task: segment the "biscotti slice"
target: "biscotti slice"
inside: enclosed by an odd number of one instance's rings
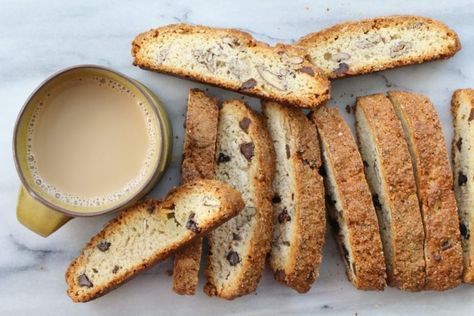
[[[380,228],[387,271],[387,280],[389,285],[405,290],[418,291],[424,289],[425,279],[424,238],[423,224],[419,207],[415,181],[410,155],[401,124],[396,115],[389,99],[382,93],[369,96],[361,97],[357,99],[355,111],[356,127],[359,148],[363,159],[367,178],[372,194]]]
[[[147,200],[124,211],[116,218],[107,224],[102,231],[92,238],[83,250],[81,255],[71,263],[66,273],[67,292],[74,302],[84,302],[97,298],[123,283],[128,279],[179,249],[237,214],[244,206],[240,193],[227,184],[213,180],[198,180],[179,187],[171,191],[163,201]]]
[[[208,241],[209,253],[206,274],[208,281],[204,290],[208,295],[231,299],[253,292],[256,288],[263,272],[266,255],[269,251],[272,232],[272,208],[271,204],[272,194],[271,182],[274,171],[274,150],[262,117],[250,109],[240,100],[225,101],[220,111],[216,155],[217,166],[216,173],[216,178],[229,184],[242,193],[245,204],[244,210],[237,216],[208,235]]]
[[[301,293],[307,292],[319,274],[319,267],[321,262],[325,231],[325,213],[324,186],[323,179],[318,172],[321,165],[320,151],[316,127],[309,120],[301,110],[284,106],[274,102],[263,102],[263,109],[267,122],[267,126],[274,145],[276,157],[276,169],[273,181],[273,229],[272,247],[268,261],[276,280],[286,283],[290,287]]]
[[[188,96],[187,113],[185,127],[183,158],[181,169],[181,180],[184,183],[200,178],[213,179],[215,176],[215,150],[217,133],[218,115],[217,99],[207,96],[203,91],[196,89],[191,89]],[[202,244],[202,240],[200,237],[190,245],[177,251],[175,255],[173,274],[173,289],[177,294],[186,295],[194,295],[196,291],[201,260]]]
[[[363,74],[407,65],[416,64],[431,60],[448,58],[454,55],[461,47],[458,35],[441,22],[429,18],[416,16],[388,16],[339,24],[315,33],[308,34],[295,44],[308,48],[313,63],[321,67],[324,73],[331,79]]]
[[[348,278],[356,288],[366,290],[383,290],[386,285],[386,270],[376,213],[372,201],[372,197],[365,177],[363,163],[351,131],[336,108],[322,107],[310,115],[319,133],[325,173],[326,195],[329,217],[340,252],[346,267],[346,273]]]
[[[391,91],[388,95],[393,105],[396,115],[400,119],[408,145],[414,170],[418,196],[425,232],[424,250],[425,254],[426,274],[425,289],[434,290],[445,290],[456,286],[461,282],[463,268],[458,216],[453,186],[453,180],[446,146],[439,118],[433,106],[427,97],[407,92]]]
[[[471,240],[471,232],[474,227],[474,156],[472,152],[474,145],[474,89],[459,89],[453,95],[451,108],[453,117],[454,133],[452,147],[452,153],[454,168],[454,187],[457,203],[459,213],[461,238],[463,250],[464,264],[463,281],[467,283],[474,283],[474,244]]]
[[[322,103],[329,99],[329,82],[319,69],[310,62],[305,49],[281,44],[273,47],[255,40],[250,34],[233,29],[212,28],[203,26],[195,26],[183,24],[177,24],[161,27],[138,35],[133,42],[132,53],[134,60],[134,64],[142,68],[178,76],[232,90],[249,95],[272,100],[301,107],[313,107]]]

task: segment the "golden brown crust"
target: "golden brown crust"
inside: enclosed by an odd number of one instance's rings
[[[247,105],[240,100],[229,100],[224,102],[223,107],[228,106],[233,106],[236,111],[239,123],[243,118],[250,118],[251,123],[248,128],[248,134],[254,143],[254,157],[250,166],[251,189],[253,193],[254,204],[256,209],[255,219],[257,224],[253,231],[253,236],[248,246],[250,257],[245,261],[247,264],[241,267],[240,275],[234,285],[220,292],[218,292],[214,284],[214,274],[209,263],[206,270],[206,274],[208,281],[204,289],[205,293],[210,296],[218,296],[230,300],[255,291],[260,280],[264,267],[266,256],[269,251],[271,246],[272,224],[272,209],[271,200],[273,195],[272,188],[272,179],[275,169],[275,155],[273,145],[265,124],[264,119],[261,114],[254,111]],[[210,243],[209,250],[212,251]]]
[[[155,71],[191,80],[234,91],[251,96],[257,97],[295,106],[307,108],[314,107],[327,101],[330,97],[330,87],[329,82],[321,70],[310,62],[306,49],[289,45],[282,44],[278,44],[274,47],[268,45],[262,42],[257,41],[248,33],[234,29],[214,28],[199,25],[195,26],[184,24],[172,24],[145,32],[138,35],[132,43],[132,55],[134,59],[133,64],[143,69]],[[160,65],[146,61],[142,53],[142,48],[152,39],[167,33],[179,34],[186,33],[197,33],[218,34],[223,36],[227,36],[231,35],[241,40],[247,47],[257,51],[262,51],[275,56],[279,53],[285,53],[289,55],[298,56],[304,60],[300,67],[310,69],[311,75],[318,84],[320,91],[315,91],[304,96],[299,96],[292,93],[270,93],[256,86],[243,88],[241,83],[237,83],[230,80],[223,81],[212,76],[203,75],[196,72],[192,73],[179,67]]]
[[[182,184],[198,178],[213,179],[215,176],[215,150],[219,115],[218,110],[217,99],[206,95],[203,91],[196,89],[191,89],[188,98],[187,115],[186,119],[183,158],[181,169],[182,175]],[[186,295],[194,295],[196,291],[201,260],[202,244],[202,239],[199,238],[189,246],[176,251],[173,272],[173,289],[177,294]]]
[[[355,268],[354,278],[348,273],[348,277],[356,288],[367,290],[383,290],[386,284],[385,280],[386,276],[384,259],[378,223],[369,188],[365,177],[363,163],[350,129],[344,121],[336,108],[322,107],[311,115],[311,118],[316,125],[320,136],[321,145],[326,150],[328,158],[327,167],[332,169],[340,200],[344,220],[347,224],[348,236],[348,242],[351,248],[352,258]],[[338,237],[337,241],[341,242]]]
[[[289,144],[290,161],[293,166],[295,180],[293,189],[294,195],[294,214],[291,220],[293,224],[293,232],[291,237],[288,263],[283,270],[271,266],[275,279],[286,284],[300,293],[306,293],[319,275],[319,268],[322,258],[322,249],[324,242],[326,220],[325,215],[324,187],[323,180],[318,171],[321,166],[321,157],[316,127],[308,119],[301,110],[284,106],[276,103],[271,103],[286,118],[285,126]],[[264,108],[271,102],[262,102]]]
[[[382,94],[377,94],[358,98],[356,103],[357,111],[363,111],[369,125],[367,130],[361,132],[369,132],[373,137],[376,146],[377,158],[379,162],[383,181],[382,186],[390,212],[389,218],[390,228],[390,245],[393,261],[387,264],[388,283],[392,286],[411,291],[418,291],[423,289],[425,281],[425,263],[423,249],[424,236],[423,225],[417,197],[415,180],[410,155],[401,124],[396,115],[388,98]]]
[[[334,79],[364,74],[404,66],[415,64],[419,64],[428,61],[439,59],[446,59],[451,57],[461,49],[461,44],[457,33],[441,22],[427,17],[404,15],[396,15],[394,16],[388,16],[349,22],[338,24],[320,31],[308,34],[297,41],[295,45],[306,47],[310,47],[317,43],[325,42],[335,38],[340,34],[351,32],[355,34],[362,34],[370,30],[377,30],[385,27],[394,26],[400,24],[417,23],[422,22],[428,24],[432,27],[436,27],[446,32],[446,38],[453,40],[454,45],[450,45],[444,52],[421,55],[411,58],[399,59],[391,62],[368,65],[360,68],[354,68],[348,67],[347,71],[343,72],[333,71],[325,74],[331,79]]]
[[[173,283],[172,287],[174,292],[181,295],[195,295],[199,279],[198,276],[200,267],[202,248],[202,238],[198,238],[187,246],[176,251],[175,256],[173,270]]]
[[[400,119],[402,116],[402,123],[406,124],[409,135],[405,135],[411,148],[411,155],[413,160],[419,200],[421,208],[425,231],[425,244],[426,280],[425,289],[436,290],[445,290],[459,285],[462,274],[462,251],[460,241],[459,223],[455,198],[453,190],[453,180],[444,138],[439,118],[433,106],[427,97],[407,92],[392,91],[388,94]]]
[[[452,143],[452,156],[455,178],[456,180],[456,174],[461,171],[457,169],[455,162],[458,154],[460,155],[461,145],[465,146],[460,139],[460,129],[457,125],[456,117],[459,115],[458,111],[462,102],[467,102],[470,106],[470,111],[474,111],[474,89],[458,89],[453,93],[451,105],[451,110],[453,119],[454,133]],[[460,215],[461,226],[464,219],[467,225],[464,225],[463,230],[465,231],[461,238],[463,240],[464,256],[464,261],[463,282],[468,283],[474,283],[474,243],[469,239],[473,237],[471,233],[474,226],[474,213],[472,210],[466,210],[469,215],[462,219]],[[459,182],[455,183],[455,190],[461,190]],[[461,202],[458,199],[459,212],[461,216]],[[469,122],[472,119],[469,117],[462,117]],[[466,161],[465,160],[464,165],[470,165],[470,162]],[[458,182],[459,180],[459,174],[458,177]]]
[[[68,286],[67,293],[74,302],[86,302],[97,298],[117,287],[140,272],[150,267],[157,262],[167,257],[178,249],[187,245],[194,240],[239,213],[244,206],[240,193],[227,184],[214,180],[197,180],[171,190],[163,200],[146,200],[120,213],[120,215],[111,221],[96,235],[89,241],[83,249],[81,255],[72,261],[65,275],[66,282]],[[148,212],[147,210],[150,205],[155,205],[155,215],[161,212],[163,206],[172,204],[175,198],[199,186],[218,197],[222,204],[219,210],[214,217],[208,219],[208,223],[202,223],[201,230],[199,233],[189,230],[180,242],[168,245],[164,251],[155,254],[137,266],[132,267],[116,277],[103,286],[94,286],[91,290],[84,293],[78,293],[77,272],[83,265],[86,259],[84,255],[86,250],[95,248],[98,242],[117,231],[125,222],[141,212]]]
[[[198,89],[191,89],[188,98],[187,114],[185,126],[185,132],[183,158],[181,169],[182,183],[198,178],[213,179],[215,175],[215,161],[214,161],[217,133],[218,115],[218,102],[216,98],[207,96],[204,92]]]

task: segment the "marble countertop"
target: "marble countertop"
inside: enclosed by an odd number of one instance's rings
[[[257,38],[270,43],[283,42],[290,43],[302,35],[342,21],[391,14],[415,14],[428,16],[442,20],[458,32],[463,48],[454,58],[355,78],[340,80],[334,83],[332,104],[343,107],[353,104],[356,96],[396,89],[412,90],[430,96],[442,118],[447,143],[451,137],[449,105],[452,92],[459,87],[474,87],[474,7],[470,0],[453,0],[434,3],[430,1],[302,1],[146,1],[46,1],[2,0],[0,12],[0,210],[0,315],[168,315],[175,314],[198,315],[230,314],[249,315],[381,315],[474,315],[474,287],[466,285],[441,293],[434,292],[408,293],[389,288],[382,292],[356,291],[345,278],[343,265],[337,254],[333,240],[328,236],[319,280],[307,294],[301,295],[275,282],[267,271],[255,293],[231,302],[205,296],[200,290],[195,297],[181,297],[171,292],[170,261],[161,263],[102,298],[86,304],[73,304],[65,293],[64,271],[72,258],[77,255],[85,243],[111,216],[74,220],[47,239],[40,237],[18,224],[15,215],[16,196],[20,183],[14,167],[11,148],[13,126],[20,108],[31,91],[47,76],[65,67],[89,63],[110,67],[137,79],[152,89],[166,105],[174,126],[175,140],[172,166],[151,196],[160,197],[177,182],[182,143],[182,126],[188,89],[194,87],[208,88],[203,85],[138,69],[131,64],[130,44],[135,35],[152,27],[179,22],[238,28],[250,32]],[[208,92],[221,98],[241,97],[234,93],[211,87]],[[245,97],[250,104],[257,105],[258,100]],[[345,113],[347,119],[352,122],[352,118]]]

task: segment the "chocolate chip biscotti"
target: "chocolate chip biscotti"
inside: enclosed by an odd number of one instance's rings
[[[441,22],[429,18],[417,16],[388,16],[339,24],[318,32],[309,34],[299,40],[296,45],[308,48],[312,62],[320,67],[327,76],[332,79],[368,73],[407,65],[416,64],[431,60],[448,58],[454,55],[461,47],[458,35]]]
[[[453,189],[453,179],[444,137],[439,118],[431,102],[427,97],[408,92],[396,91],[390,91],[388,95],[393,105],[396,115],[401,121],[411,156],[419,200],[425,232],[424,250],[425,254],[426,274],[425,289],[434,290],[443,290],[455,287],[461,282],[463,267],[462,251],[460,237],[459,224],[455,196]]]
[[[225,101],[220,111],[216,155],[217,168],[216,173],[216,178],[230,184],[242,194],[246,206],[240,214],[208,235],[208,241],[209,253],[206,274],[208,279],[204,291],[211,296],[217,296],[228,299],[232,299],[255,291],[263,271],[266,256],[269,251],[272,231],[272,179],[274,171],[274,150],[269,135],[262,117],[248,107],[240,100]]]
[[[453,118],[454,132],[452,147],[452,151],[454,174],[454,186],[459,214],[461,239],[463,248],[464,266],[463,281],[467,283],[474,283],[474,245],[471,234],[474,227],[474,158],[473,149],[474,151],[474,89],[458,89],[453,95],[451,109]]]
[[[363,159],[367,178],[373,196],[374,204],[377,213],[387,269],[387,280],[389,285],[405,290],[414,291],[423,290],[425,283],[424,235],[423,224],[419,207],[414,175],[410,155],[401,124],[396,115],[389,99],[382,93],[358,98],[355,107],[356,130],[359,148]]]
[[[329,82],[319,69],[310,62],[305,49],[281,44],[273,47],[255,40],[250,34],[233,29],[224,29],[182,24],[175,24],[162,27],[138,35],[133,42],[132,53],[134,60],[134,64],[142,68],[178,76],[232,90],[253,96],[301,107],[313,107],[322,103],[329,99]]]
[[[181,178],[184,183],[200,178],[211,179],[215,178],[215,163],[214,159],[217,133],[218,115],[217,99],[206,95],[203,91],[196,89],[191,89],[188,96],[187,111],[185,127],[183,158],[181,169]],[[173,271],[173,289],[177,294],[186,295],[194,295],[196,290],[201,260],[202,244],[202,240],[200,237],[190,245],[176,252]]]
[[[325,106],[312,113],[311,118],[316,125],[319,133],[324,166],[327,206],[331,225],[342,257],[346,267],[346,273],[348,278],[356,288],[366,290],[383,290],[386,285],[386,268],[377,218],[368,184],[364,172],[363,162],[352,134],[348,126],[344,121],[337,108],[329,108]]]
[[[198,180],[181,186],[171,191],[163,201],[148,200],[138,204],[124,211],[116,218],[107,224],[102,231],[92,238],[90,242],[85,246],[80,256],[71,263],[65,275],[68,288],[67,293],[74,302],[86,302],[101,296],[155,263],[165,258],[178,249],[189,244],[190,242],[238,214],[244,206],[240,193],[227,184],[213,180]]]
[[[319,267],[321,263],[325,232],[325,207],[323,178],[318,173],[321,163],[320,149],[317,132],[315,127],[300,109],[292,108],[273,102],[263,102],[263,110],[275,150],[276,158],[276,169],[273,181],[273,235],[271,252],[268,260],[276,280],[286,283],[290,287],[301,293],[307,292],[319,274]]]

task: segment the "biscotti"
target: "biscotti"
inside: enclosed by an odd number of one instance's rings
[[[155,29],[137,36],[133,42],[132,53],[134,60],[134,64],[142,68],[178,76],[232,90],[253,96],[301,107],[313,107],[322,103],[329,99],[329,82],[319,69],[310,62],[305,49],[282,44],[272,47],[255,40],[250,34],[233,29],[224,29],[182,24],[174,24]]]
[[[217,133],[218,115],[217,99],[206,95],[203,91],[196,89],[190,89],[188,97],[184,142],[183,159],[181,167],[181,176],[182,184],[200,178],[213,179],[215,175],[215,163],[214,159]],[[194,295],[196,291],[201,260],[202,244],[202,239],[200,237],[190,245],[177,251],[175,255],[173,274],[173,289],[177,294],[186,295]]]
[[[379,223],[387,271],[387,280],[389,285],[405,290],[414,291],[423,290],[425,283],[424,233],[422,219],[417,196],[415,180],[410,155],[401,124],[396,115],[389,99],[382,93],[358,98],[355,107],[356,130],[359,148],[363,159],[367,178],[372,194]]]
[[[461,47],[458,35],[441,22],[428,18],[416,16],[389,16],[339,24],[318,32],[309,34],[298,41],[296,45],[308,48],[312,62],[320,67],[330,79],[363,74],[407,65],[416,64],[431,60],[448,58],[454,55]]]
[[[245,204],[244,210],[237,216],[208,235],[209,254],[206,275],[208,279],[204,291],[211,296],[217,296],[228,299],[232,299],[254,291],[261,277],[264,266],[266,255],[269,251],[272,232],[272,208],[271,204],[272,194],[271,182],[274,171],[274,150],[263,119],[260,115],[250,109],[241,100],[231,100],[223,103],[219,117],[216,157],[217,166],[216,173],[216,178],[229,184],[242,193]]]
[[[147,200],[122,212],[119,216],[107,224],[102,231],[92,238],[83,250],[81,255],[71,263],[66,273],[67,293],[74,302],[84,302],[97,298],[123,283],[128,279],[157,262],[165,258],[179,248],[185,246],[198,237],[238,214],[244,206],[240,193],[227,184],[213,180],[198,180],[172,190],[163,201]]]
[[[432,290],[444,290],[457,286],[461,281],[463,266],[458,217],[455,196],[453,190],[453,180],[446,146],[438,115],[430,101],[427,97],[408,92],[390,91],[388,95],[393,105],[396,115],[400,119],[410,151],[425,232],[425,241],[424,246],[426,269],[426,278],[425,289]]]
[[[461,238],[463,250],[464,264],[463,281],[467,283],[474,283],[474,244],[471,240],[471,232],[474,226],[474,162],[473,158],[474,142],[474,89],[459,89],[453,94],[451,107],[453,119],[454,131],[452,146],[452,151],[454,174],[454,187],[457,203],[459,213]]]
[[[321,165],[320,151],[317,132],[315,127],[301,110],[284,106],[274,102],[263,102],[263,111],[266,117],[267,125],[275,149],[276,159],[275,175],[273,181],[273,230],[272,246],[268,262],[276,280],[286,283],[290,287],[301,293],[307,292],[319,274],[319,267],[321,262],[325,231],[325,213],[324,186],[323,179],[318,172]]]
[[[355,141],[349,128],[342,118],[337,108],[322,107],[310,115],[319,133],[324,166],[327,204],[329,216],[340,252],[346,267],[346,273],[348,278],[356,288],[366,290],[383,290],[386,285],[386,270],[376,213],[372,201],[372,197],[365,177],[363,163]]]

